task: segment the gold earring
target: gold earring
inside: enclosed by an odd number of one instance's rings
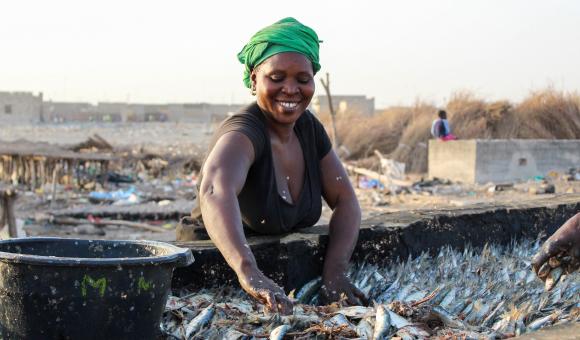
[[[251,91],[251,95],[254,96],[256,95],[256,88],[255,84],[252,84]]]

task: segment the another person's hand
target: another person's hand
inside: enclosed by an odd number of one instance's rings
[[[293,303],[287,296],[281,287],[267,277],[259,270],[256,268],[250,270],[246,273],[237,276],[241,286],[247,293],[259,302],[265,305],[266,309],[274,313],[279,313],[285,315],[291,314],[293,311]]]
[[[571,272],[577,269],[580,265],[580,212],[567,221],[550,237],[546,241],[536,255],[532,258],[532,265],[534,270],[540,279],[544,280],[548,277],[545,271],[540,272],[540,268],[547,262],[552,266],[552,262],[558,264],[562,261],[562,269],[566,272]],[[549,260],[556,257],[554,262]]]
[[[323,303],[330,303],[338,301],[354,306],[355,305],[368,305],[368,300],[364,293],[357,288],[342,272],[341,274],[329,275],[323,278],[323,284],[320,290],[320,293]]]

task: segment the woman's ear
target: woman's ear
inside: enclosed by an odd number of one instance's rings
[[[257,74],[257,68],[254,68],[251,72],[250,79],[252,88],[255,88],[256,84]]]
[[[254,97],[256,94],[256,90],[257,72],[257,68],[255,68],[251,71],[250,78],[250,83],[251,81],[250,90],[251,93]]]

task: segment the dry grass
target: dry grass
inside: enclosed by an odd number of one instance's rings
[[[543,91],[534,92],[515,108],[519,127],[515,138],[567,139],[576,139],[580,138],[580,103],[578,94],[563,93],[550,88]]]
[[[533,92],[519,104],[515,105],[507,101],[489,102],[467,91],[456,92],[451,97],[446,106],[453,133],[461,139],[580,139],[580,95],[576,93],[567,93],[549,88]],[[347,114],[337,117],[337,129],[340,140],[351,152],[350,159],[367,158],[376,149],[396,160],[406,163],[407,171],[415,173],[427,172],[427,144],[430,137],[430,125],[436,117],[436,107],[428,103],[418,101],[411,107],[402,107],[390,108],[370,117],[366,117],[354,114]],[[320,117],[330,132],[329,117]]]

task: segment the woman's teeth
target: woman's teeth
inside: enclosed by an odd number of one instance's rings
[[[298,103],[296,102],[280,102],[280,103],[284,108],[289,109],[293,109],[297,107]]]

